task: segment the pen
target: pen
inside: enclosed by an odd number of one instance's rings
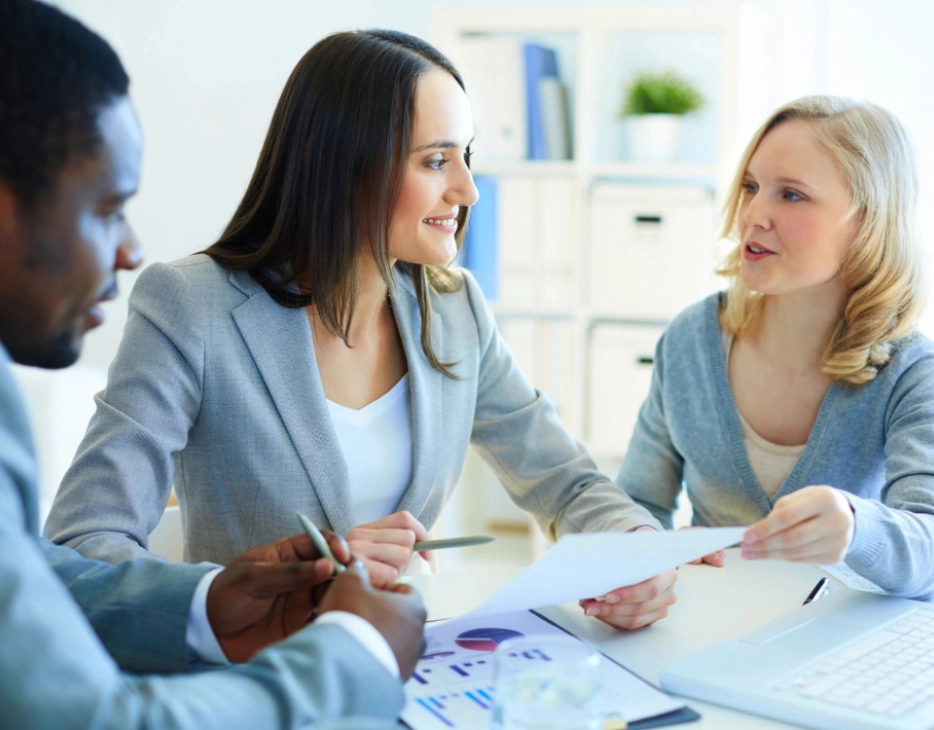
[[[414,544],[413,551],[418,552],[439,549],[466,547],[489,543],[495,540],[495,537],[485,536],[471,536],[436,540],[421,541]]]
[[[345,566],[338,562],[331,551],[323,535],[307,516],[299,512],[297,515],[299,521],[303,529],[321,555],[330,559],[335,569],[335,573],[341,573],[345,571]]]
[[[802,605],[806,605],[819,599],[826,593],[829,585],[829,578],[821,578],[806,598]]]

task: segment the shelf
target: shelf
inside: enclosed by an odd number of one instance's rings
[[[639,179],[671,182],[701,182],[712,188],[716,186],[718,175],[717,165],[689,163],[656,164],[619,161],[620,162],[603,162],[584,164],[583,168],[591,178]]]
[[[472,166],[471,170],[474,175],[497,176],[516,176],[569,177],[574,176],[578,170],[578,163],[570,160],[523,160],[511,162],[481,162]]]

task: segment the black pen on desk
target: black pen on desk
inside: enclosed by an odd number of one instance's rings
[[[819,599],[826,593],[829,585],[829,578],[821,578],[804,601],[802,605],[806,605]]]

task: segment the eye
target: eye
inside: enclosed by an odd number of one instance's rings
[[[783,193],[783,198],[791,202],[796,202],[804,200],[803,196],[792,190],[788,190],[786,189]]]
[[[744,182],[741,186],[741,188],[746,194],[753,195],[758,192],[758,187],[755,183],[749,182]]]
[[[443,157],[439,157],[441,158],[431,159],[427,162],[427,166],[431,169],[436,170],[440,170],[447,164],[448,160]]]
[[[465,162],[469,167],[470,160],[473,154],[473,151],[469,145],[465,150],[464,154],[464,158]]]

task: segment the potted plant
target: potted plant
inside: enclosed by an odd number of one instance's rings
[[[683,116],[702,107],[705,100],[694,85],[674,71],[641,73],[629,85],[618,116],[627,120],[630,156],[637,162],[661,163],[672,162],[679,146]]]

